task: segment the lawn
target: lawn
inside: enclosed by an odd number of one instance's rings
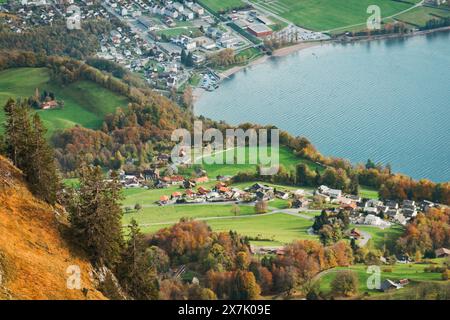
[[[309,235],[307,231],[313,223],[309,220],[281,213],[277,213],[269,215],[241,217],[236,218],[209,220],[207,222],[210,227],[215,231],[228,231],[232,230],[244,235],[252,237],[252,244],[273,246],[282,245],[291,242],[296,239],[318,239],[313,235]],[[164,227],[163,225],[157,225],[155,226],[145,226],[141,228],[145,232],[154,232]],[[224,214],[232,215],[228,207]],[[242,206],[241,208],[241,215],[243,215]]]
[[[213,158],[210,156],[203,157],[203,168],[207,171],[209,178],[215,178],[219,175],[229,175],[233,176],[240,172],[256,172],[257,164],[250,164],[249,157],[249,151],[257,152],[256,147],[245,147],[245,164],[226,164],[226,159],[231,158],[233,162],[237,162],[235,157],[242,148],[231,149],[215,156],[215,158],[219,160],[215,162],[222,162],[222,164],[218,164],[214,163],[210,164],[204,162],[212,162]],[[323,170],[321,166],[311,161],[296,156],[289,148],[281,146],[279,149],[279,163],[288,171],[295,170],[295,166],[300,163],[304,163],[308,165],[312,171],[316,168]],[[189,174],[191,170],[188,170],[183,173]]]
[[[396,281],[406,278],[411,281],[441,281],[441,273],[434,273],[424,272],[424,268],[430,265],[425,264],[397,264],[392,266],[380,266],[381,272],[381,281],[388,279]],[[357,273],[359,281],[359,293],[369,292],[371,294],[382,294],[377,290],[369,290],[367,287],[367,279],[371,274],[367,273],[367,266],[359,264],[352,266],[335,268],[325,273],[320,279],[320,289],[326,293],[330,291],[330,284],[338,272],[344,270],[351,270]],[[400,290],[405,290],[408,286],[406,288]]]
[[[198,2],[202,5],[206,6],[207,7],[217,13],[221,12],[225,12],[234,9],[243,7],[246,4],[241,0],[199,0]]]
[[[344,27],[356,24],[364,24],[361,28],[365,28],[365,24],[369,16],[366,9],[371,5],[378,5],[381,10],[381,18],[388,17],[409,8],[420,0],[412,0],[402,2],[390,0],[306,0],[299,1],[297,0],[250,0],[253,2],[277,15],[289,20],[297,25],[314,30],[321,31]]]
[[[103,122],[104,117],[106,114],[114,112],[117,107],[126,107],[129,101],[124,97],[114,93],[90,81],[78,81],[67,86],[63,87],[51,82],[48,69],[44,68],[15,68],[6,70],[0,72],[0,105],[3,106],[10,97],[16,98],[20,97],[24,98],[33,96],[37,87],[41,94],[44,90],[55,93],[56,99],[64,101],[64,107],[60,109],[38,111],[41,117],[49,131],[50,136],[55,130],[72,127],[78,124],[88,128],[99,128]],[[4,121],[3,108],[0,112],[0,124]]]
[[[359,196],[362,198],[373,199],[377,199],[379,198],[378,191],[375,189],[370,187],[362,186],[361,185],[359,192]]]

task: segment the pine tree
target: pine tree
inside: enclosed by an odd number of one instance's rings
[[[5,135],[5,153],[13,162],[23,172],[32,192],[41,199],[51,204],[56,203],[56,196],[59,185],[59,179],[54,159],[53,151],[46,141],[45,136],[46,130],[37,114],[34,115],[32,121],[30,110],[27,102],[16,102],[11,99],[5,105],[4,109],[6,116]]]
[[[121,198],[121,187],[116,174],[111,175],[112,180],[106,181],[100,167],[85,166],[79,171],[80,185],[77,190],[72,189],[69,194],[66,206],[70,214],[70,219],[73,236],[86,250],[92,261],[99,266],[105,265],[110,268],[115,266],[118,263],[123,245],[121,220],[122,216],[122,211],[119,202]]]
[[[156,276],[156,270],[151,266],[153,265],[148,251],[144,236],[140,231],[139,227],[136,221],[133,219],[130,224],[128,240],[122,253],[121,258],[121,262],[118,266],[117,271],[117,275],[122,287],[132,298],[140,300],[151,300],[158,299],[158,290],[159,292],[158,282]]]
[[[29,182],[31,190],[35,195],[51,204],[56,203],[57,195],[57,191],[60,187],[60,182],[54,158],[54,153],[45,138],[46,130],[37,112],[33,117],[32,124],[32,138],[30,144],[30,154],[29,152],[30,162],[27,166],[27,181]]]

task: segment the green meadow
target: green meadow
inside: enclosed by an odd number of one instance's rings
[[[257,158],[257,163],[260,163],[260,158],[258,154],[259,150],[255,147],[246,147],[244,148],[234,148],[221,153],[216,153],[215,155],[202,157],[202,167],[206,170],[209,177],[214,178],[220,175],[235,175],[240,172],[256,172],[257,165],[250,158],[250,152],[255,153]],[[312,170],[318,169],[323,171],[323,167],[309,160],[297,156],[288,148],[280,145],[279,152],[279,162],[282,167],[288,171],[294,171],[297,164],[304,163]],[[239,152],[243,152],[245,155],[245,160],[243,164],[237,164],[238,160],[237,156]],[[227,164],[227,159],[231,159],[232,164]],[[183,173],[188,173],[191,171],[188,170]],[[274,150],[270,150],[270,154]]]
[[[3,106],[10,97],[15,98],[27,98],[34,95],[37,87],[41,94],[44,90],[48,92],[53,92],[58,100],[64,101],[64,106],[62,109],[42,110],[37,111],[48,129],[48,134],[51,135],[55,130],[73,127],[78,124],[88,128],[99,128],[103,122],[104,116],[109,113],[113,113],[117,107],[127,107],[128,99],[110,91],[90,81],[78,81],[66,86],[61,86],[52,82],[47,68],[16,68],[5,70],[0,72],[0,105]],[[4,121],[3,108],[0,112],[0,122]]]
[[[267,10],[290,21],[299,26],[318,31],[330,30],[356,24],[364,24],[361,29],[363,29],[370,14],[367,13],[367,8],[371,5],[376,5],[380,7],[382,19],[391,16],[409,8],[420,1],[418,0],[402,1],[384,0],[304,0],[300,1],[296,0],[275,0],[271,1],[259,0],[250,0]]]
[[[413,282],[436,281],[443,283],[445,282],[441,280],[441,273],[437,273],[425,272],[424,269],[431,264],[398,264],[391,266],[380,266],[381,276],[381,281],[388,279],[395,281],[406,279]],[[359,281],[359,293],[361,294],[365,292],[372,294],[381,294],[381,292],[375,289],[371,290],[367,288],[367,280],[372,274],[367,272],[368,266],[360,264],[347,267],[340,267],[325,271],[319,279],[320,287],[323,292],[328,293],[331,288],[331,281],[335,278],[337,273],[344,270],[349,270],[353,271],[357,274]],[[399,292],[405,290],[413,284],[409,284],[403,289],[398,290]]]

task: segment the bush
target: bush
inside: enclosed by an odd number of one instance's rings
[[[359,283],[358,278],[356,273],[352,271],[340,271],[336,276],[331,283],[331,287],[333,295],[342,296],[352,296],[358,292],[358,287]]]

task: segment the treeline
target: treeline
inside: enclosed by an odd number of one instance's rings
[[[61,22],[57,22],[52,26],[42,26],[38,27],[18,33],[10,31],[7,26],[0,26],[0,48],[7,50],[21,50],[52,55],[69,56],[78,59],[83,59],[96,53],[100,47],[97,35],[108,33],[112,30],[112,23],[108,20],[89,20],[83,22],[83,28],[79,30],[68,30],[66,24]]]

